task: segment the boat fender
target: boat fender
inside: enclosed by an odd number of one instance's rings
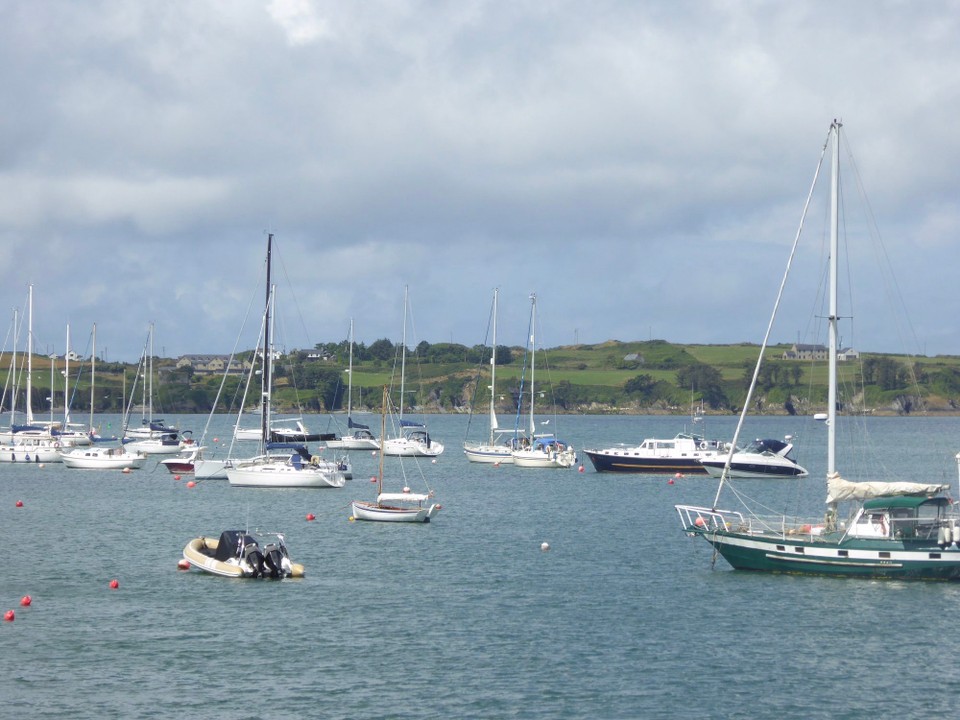
[[[944,529],[944,540],[945,544],[944,547],[949,546],[954,540],[954,535],[952,530],[950,526],[946,526]]]
[[[937,545],[942,548],[946,548],[949,544],[946,540],[946,529],[942,526],[938,528],[937,537]]]
[[[315,455],[313,455],[310,460],[310,464],[315,467],[319,466],[320,460],[319,456]]]

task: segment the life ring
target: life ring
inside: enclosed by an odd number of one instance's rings
[[[319,456],[315,455],[313,455],[310,460],[310,464],[313,466],[319,466],[320,460]]]
[[[59,449],[61,446],[60,442],[58,441],[54,443],[54,447],[55,449]]]
[[[707,448],[707,443],[705,442],[701,442],[699,446],[700,449],[702,450],[706,450]]]

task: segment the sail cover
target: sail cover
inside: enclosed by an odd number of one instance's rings
[[[891,482],[874,481],[866,482],[853,482],[845,480],[838,473],[834,473],[828,477],[827,504],[835,504],[842,501],[851,500],[862,500],[879,497],[885,497],[907,495],[923,495],[930,496],[949,489],[949,484],[931,484],[899,481]]]

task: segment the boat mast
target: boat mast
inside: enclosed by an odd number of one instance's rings
[[[380,494],[382,494],[382,486],[384,462],[384,452],[386,432],[386,419],[388,399],[388,391],[387,384],[383,386],[382,400],[381,429],[379,444],[380,448],[379,458],[378,479],[378,504]]]
[[[12,391],[10,417],[11,443],[14,430],[16,407],[16,402],[19,386],[17,379],[18,374],[17,365],[17,355],[16,350],[20,332],[18,308],[14,308],[14,317],[13,321],[14,335],[12,357],[8,378],[12,379],[10,386]]]
[[[266,260],[266,289],[264,318],[263,353],[261,399],[261,437],[264,453],[269,440],[270,405],[272,385],[271,370],[271,364],[268,358],[269,352],[271,327],[270,326],[270,311],[272,290],[271,285],[271,269],[272,241],[273,233],[268,235],[268,242]]]
[[[95,384],[95,366],[96,344],[96,324],[94,323],[92,328],[91,355],[91,379],[90,402],[90,415],[89,428],[91,433],[93,433],[94,425]]]
[[[831,179],[830,256],[829,281],[829,369],[828,392],[828,442],[827,475],[828,479],[836,472],[836,447],[837,367],[838,310],[837,306],[838,272],[838,260],[839,176],[839,148],[841,123],[834,119],[831,128],[833,139]]]
[[[495,433],[498,428],[498,424],[495,410],[496,390],[496,383],[495,379],[496,373],[497,325],[498,287],[494,289],[493,311],[492,350],[490,362],[491,366],[490,405],[490,429],[489,444],[494,446],[495,438]]]
[[[70,327],[68,322],[66,329],[66,348],[65,352],[64,389],[64,428],[65,432],[70,421],[69,412],[69,365],[70,343]],[[53,394],[51,387],[51,398]]]
[[[405,285],[404,298],[404,308],[401,355],[401,378],[399,410],[398,416],[402,433],[405,384],[405,367],[406,345],[406,328],[407,314],[408,292],[408,286]]]
[[[350,321],[349,346],[348,384],[348,424],[352,411],[352,374],[353,356],[354,334],[354,322],[352,317]]]
[[[534,414],[535,392],[535,347],[536,311],[536,293],[530,293],[531,304],[530,330],[531,358],[530,403],[529,421],[530,423],[530,437],[531,447],[536,435],[536,430]]]
[[[32,406],[32,365],[33,343],[32,320],[33,296],[33,284],[29,285],[28,300],[28,323],[27,346],[27,368],[26,391],[25,405],[26,421],[26,425],[32,425],[34,421]]]

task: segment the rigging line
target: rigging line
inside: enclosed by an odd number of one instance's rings
[[[743,422],[746,416],[762,363],[764,353],[768,345],[773,326],[802,232],[807,213],[817,182],[833,129],[832,124],[821,153],[801,216],[801,220],[794,239],[787,265],[781,281],[773,311],[770,318],[754,371],[752,379],[736,429],[721,477],[713,505],[715,509],[719,501],[720,494],[726,481],[731,460],[736,448]]]

